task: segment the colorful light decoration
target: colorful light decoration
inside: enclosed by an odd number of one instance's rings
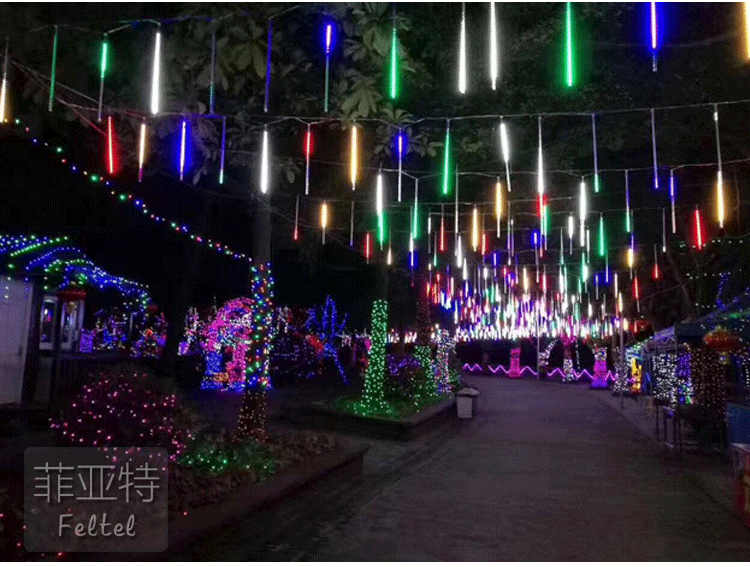
[[[397,99],[399,92],[399,69],[398,46],[398,42],[396,24],[395,2],[393,5],[393,23],[391,36],[389,85],[389,98],[394,101]]]
[[[509,139],[506,124],[502,118],[499,127],[501,152],[505,168],[506,182],[509,194],[511,192],[511,188],[509,171],[510,149]]]
[[[50,88],[48,102],[48,112],[52,112],[55,94],[56,74],[58,39],[59,29],[57,24],[54,28],[53,46],[52,53],[52,60],[50,74]]]
[[[419,182],[418,178],[415,178],[414,195],[414,202],[412,224],[412,238],[416,241],[419,237],[419,203],[418,199],[419,191]],[[431,232],[431,225],[428,218],[428,233]]]
[[[371,239],[371,235],[368,231],[365,235],[365,257],[368,264],[370,259],[372,250]]]
[[[325,244],[325,240],[326,230],[329,221],[328,214],[328,206],[325,201],[321,204],[320,213],[320,224],[322,232],[322,244]]]
[[[451,171],[450,148],[450,121],[447,121],[444,148],[443,170],[442,181],[442,196],[448,196],[450,189],[450,185],[452,173]]]
[[[656,73],[657,67],[657,60],[656,56],[658,47],[658,40],[659,42],[658,33],[657,8],[655,1],[650,1],[650,35],[651,43],[650,45],[652,53],[652,71]]]
[[[716,202],[717,212],[717,218],[720,228],[724,228],[725,214],[723,178],[722,163],[720,142],[718,105],[714,104],[713,115],[715,130],[715,135],[717,155],[717,175],[716,192],[717,198]]]
[[[654,258],[653,279],[655,280],[659,280],[660,278],[660,272],[658,262],[657,248],[655,244],[654,246]]]
[[[8,83],[7,77],[8,73],[9,49],[9,39],[6,39],[6,46],[4,59],[3,63],[2,82],[0,85],[0,123],[5,123],[8,119],[7,115]]]
[[[219,184],[224,185],[225,161],[226,137],[226,118],[224,115],[222,118],[222,129],[221,138],[220,157]]]
[[[262,140],[261,160],[260,169],[260,189],[262,194],[267,194],[270,186],[270,176],[269,135],[267,128],[264,128]]]
[[[160,110],[160,83],[161,79],[160,74],[161,48],[161,24],[159,24],[155,34],[153,63],[152,66],[152,83],[151,90],[150,107],[152,115],[158,114]]]
[[[324,112],[327,113],[329,108],[329,86],[330,64],[330,57],[333,40],[333,22],[327,22],[324,29],[324,39],[325,61],[325,79],[324,102]]]
[[[98,104],[98,121],[102,122],[102,116],[103,94],[105,77],[107,68],[108,54],[108,34],[104,33],[101,50],[100,69],[100,86]]]
[[[489,56],[490,62],[489,71],[492,91],[496,90],[499,76],[499,63],[498,40],[498,36],[496,10],[495,1],[490,1],[490,25],[489,38],[490,52]]]
[[[573,34],[573,25],[572,2],[566,2],[565,23],[565,85],[570,88],[574,86],[574,57]]]
[[[352,191],[354,192],[358,175],[358,129],[356,124],[352,125],[350,144],[350,178]]]
[[[594,161],[594,192],[598,194],[600,189],[599,184],[598,155],[596,129],[596,121],[595,114],[591,114],[592,130],[593,157]]]
[[[746,58],[750,60],[750,2],[743,2],[743,17],[745,37],[745,42]]]
[[[495,205],[496,227],[497,237],[500,238],[500,232],[501,220],[503,212],[502,193],[502,186],[498,178],[495,185]]]
[[[382,171],[379,171],[376,180],[376,211],[378,222],[378,241],[382,250],[385,238],[384,197],[384,180]]]
[[[183,182],[186,163],[186,155],[187,133],[187,120],[183,117],[181,124],[180,152],[179,159],[179,180]]]
[[[585,223],[587,215],[587,198],[585,181],[582,179],[580,183],[579,194],[579,215],[580,229],[579,233],[580,237],[580,245],[581,247],[585,246]]]
[[[146,131],[146,124],[144,119],[140,126],[139,142],[138,157],[138,183],[142,182],[143,178],[143,170],[145,159]]]
[[[293,236],[293,241],[297,241],[299,237],[298,227],[299,229],[299,208],[300,198],[297,194],[295,205],[295,216]]]
[[[479,246],[479,225],[478,210],[475,206],[472,213],[472,223],[471,236],[472,248],[475,253]]]
[[[599,226],[598,241],[598,253],[600,257],[604,257],[606,254],[606,240],[605,227],[603,218],[603,214],[600,214]]]
[[[655,110],[652,108],[650,112],[651,114],[651,127],[652,143],[653,163],[654,189],[659,190],[658,164],[657,157],[656,134],[655,125]]]
[[[116,169],[115,156],[115,151],[114,144],[115,146],[114,133],[113,118],[110,114],[107,118],[107,170],[109,175],[113,175]]]
[[[700,250],[704,247],[704,239],[703,230],[700,212],[698,208],[696,207],[694,215],[694,227],[695,243],[695,247]]]
[[[632,232],[631,218],[630,209],[630,199],[629,176],[629,170],[625,170],[624,174],[625,176],[625,189],[626,209],[625,230],[628,234]]]
[[[459,51],[458,85],[458,90],[461,95],[466,94],[467,90],[467,49],[466,26],[465,2],[462,2],[462,14],[460,28]]]
[[[402,200],[402,164],[403,156],[405,148],[405,138],[403,132],[399,131],[397,138],[398,171],[398,184],[397,196],[399,204]]]
[[[379,413],[387,408],[387,404],[385,400],[383,386],[385,374],[388,305],[386,300],[376,300],[373,304],[371,324],[372,329],[369,362],[366,372],[363,393],[359,405],[361,411],[371,414]]]
[[[675,199],[675,189],[674,170],[670,170],[670,195],[671,215],[672,233],[676,235],[676,222]]]
[[[310,160],[313,150],[313,140],[311,130],[311,126],[312,125],[308,124],[305,139],[305,195],[309,195],[310,175]]]

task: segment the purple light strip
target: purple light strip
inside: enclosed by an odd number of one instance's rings
[[[580,372],[572,371],[577,381],[585,376],[590,380],[598,382],[598,379],[587,370],[585,369]],[[494,368],[488,364],[487,369],[494,375],[505,374],[506,376],[510,374],[510,370],[500,365]],[[469,372],[485,372],[481,365],[477,364],[470,365],[466,362],[463,366],[463,370]],[[554,368],[551,372],[547,373],[548,378],[558,375],[562,378],[564,375],[562,368]],[[521,369],[520,374],[529,373],[534,376],[538,376],[537,372],[527,365]],[[605,377],[607,381],[615,381],[616,375],[614,371],[608,371]]]

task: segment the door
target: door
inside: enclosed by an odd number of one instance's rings
[[[0,282],[0,404],[11,403],[20,403],[21,397],[26,356],[26,350],[30,317],[32,284],[4,277]]]

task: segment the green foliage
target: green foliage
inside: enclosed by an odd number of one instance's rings
[[[182,466],[192,467],[206,472],[212,475],[245,471],[253,471],[258,479],[263,479],[274,474],[279,467],[279,463],[267,446],[251,438],[238,439],[226,433],[212,434],[206,433],[200,435],[187,446],[185,455],[179,459],[178,464]]]

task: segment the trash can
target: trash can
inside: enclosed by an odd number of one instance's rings
[[[750,527],[750,444],[732,443],[732,456],[735,481],[735,500],[738,512],[742,518],[746,526]]]
[[[479,391],[473,388],[464,388],[457,391],[456,395],[457,417],[463,419],[470,419],[473,417],[475,409],[475,400],[479,393]]]

